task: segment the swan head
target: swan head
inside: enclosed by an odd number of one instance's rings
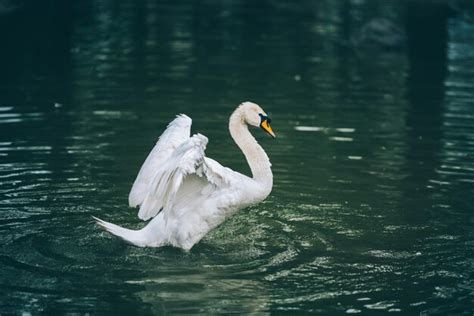
[[[244,121],[248,124],[253,126],[262,128],[263,130],[274,138],[276,137],[270,125],[271,120],[260,106],[254,103],[250,102],[243,102],[240,107],[242,108]]]

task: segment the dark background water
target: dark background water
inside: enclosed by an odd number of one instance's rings
[[[474,297],[474,193],[474,7],[470,1],[147,1],[15,1],[1,0],[0,9],[0,314],[97,314],[268,313],[373,314],[472,315]],[[273,161],[274,191],[264,203],[244,210],[212,232],[188,253],[173,248],[143,249],[130,246],[96,229],[91,214],[128,227],[141,227],[135,211],[127,208],[127,195],[139,167],[159,135],[176,113],[186,113],[194,119],[193,129],[210,137],[207,155],[236,170],[250,172],[227,132],[227,118],[237,104],[247,99],[259,103],[271,115],[278,138],[273,141],[258,131],[253,131]]]

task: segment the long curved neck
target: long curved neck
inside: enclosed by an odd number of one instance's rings
[[[244,119],[244,114],[241,107],[238,107],[232,114],[229,121],[229,129],[232,137],[244,154],[252,172],[253,179],[257,182],[265,186],[265,189],[271,190],[273,183],[273,177],[271,169],[271,164],[267,155],[263,149],[249,131],[248,126]]]

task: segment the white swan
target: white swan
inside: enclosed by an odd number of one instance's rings
[[[274,138],[275,136],[270,125],[271,121],[261,107],[254,103],[244,102],[230,115],[229,126],[230,134],[245,156],[252,172],[253,178],[234,171],[205,156],[204,151],[209,140],[201,134],[190,135],[191,119],[185,115],[178,115],[168,126],[148,156],[140,170],[129,195],[129,203],[131,207],[140,206],[138,217],[143,220],[153,219],[141,230],[130,230],[94,217],[98,224],[107,231],[134,245],[142,247],[157,247],[169,245],[189,250],[212,229],[219,225],[239,209],[263,201],[272,190],[273,177],[268,156],[249,131],[247,125],[259,126]]]

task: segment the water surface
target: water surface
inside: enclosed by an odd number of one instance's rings
[[[474,14],[467,4],[442,2],[422,3],[379,1],[304,1],[298,5],[282,1],[247,3],[239,1],[211,2],[101,1],[61,4],[52,1],[46,6],[27,2],[0,10],[1,31],[4,41],[0,55],[0,213],[0,313],[12,314],[118,314],[249,313],[266,314],[316,312],[323,314],[361,313],[366,315],[390,312],[397,314],[472,315],[474,295],[473,271],[474,115],[473,109],[474,73]],[[261,104],[270,115],[278,137],[274,141],[258,130],[253,131],[273,162],[274,188],[270,197],[261,204],[243,210],[208,235],[188,253],[175,248],[143,249],[132,247],[104,233],[93,224],[91,214],[133,229],[142,226],[134,210],[127,208],[128,192],[143,160],[166,125],[179,112],[193,117],[193,130],[209,137],[207,155],[234,169],[249,174],[249,169],[228,133],[226,120],[237,104],[248,99]],[[395,28],[379,34],[370,26],[384,24],[377,18],[392,23]]]

